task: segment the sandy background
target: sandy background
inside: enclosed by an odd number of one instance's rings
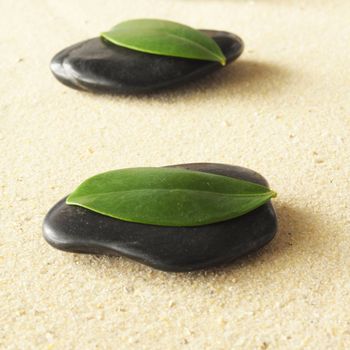
[[[0,246],[0,349],[350,349],[350,203],[349,199],[350,123],[350,1],[235,0],[148,0],[118,1],[38,0],[16,1],[0,0],[0,189],[1,193]],[[42,238],[41,224],[48,209],[87,177],[110,169],[132,166],[154,166],[197,161],[220,162],[245,166],[261,172],[280,195],[275,202],[280,224],[279,234],[273,242],[262,250],[227,267],[204,272],[176,274],[160,272],[125,259],[76,255],[53,250]],[[89,38],[123,20],[137,17],[153,17],[170,19],[201,28],[221,29],[237,33],[245,40],[246,49],[240,60],[209,78],[176,91],[141,97],[98,96],[69,89],[58,83],[48,69],[49,60],[59,50],[78,41]]]

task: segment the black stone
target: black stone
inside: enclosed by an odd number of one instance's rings
[[[239,257],[263,246],[273,239],[277,230],[277,221],[274,209],[270,201],[251,212],[235,219],[209,225],[193,227],[166,227],[133,223],[123,221],[102,215],[78,206],[67,205],[64,198],[55,205],[46,215],[43,226],[44,239],[55,248],[67,251],[79,253],[104,254],[121,255],[158,269],[168,271],[188,271],[216,266],[224,263],[228,263]],[[267,182],[260,174],[245,168],[220,164],[206,163],[176,165],[183,168],[234,177],[267,186]]]
[[[176,86],[203,76],[222,67],[220,63],[148,54],[114,45],[100,38],[94,38],[76,44],[65,49],[54,56],[51,62],[51,71],[59,81],[68,86],[76,89],[124,94],[145,93],[168,87]],[[238,36],[225,32],[201,30],[206,34],[214,39],[221,48],[229,63],[239,57],[243,50],[243,42]]]

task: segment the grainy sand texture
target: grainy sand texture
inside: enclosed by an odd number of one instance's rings
[[[350,2],[346,0],[135,0],[131,1],[111,0],[38,0],[16,1],[0,0],[0,212],[0,309],[0,349],[168,349],[242,349],[246,350],[301,349],[350,349],[350,344],[350,66]],[[279,218],[279,232],[275,239],[261,250],[230,265],[214,270],[180,274],[160,272],[123,258],[101,257],[66,253],[53,249],[42,238],[41,227],[44,216],[50,207],[88,177],[107,170],[135,166],[156,166],[188,162],[219,162],[249,167],[263,174],[280,196],[274,201]],[[72,90],[58,83],[49,71],[49,61],[56,52],[74,43],[95,36],[122,20],[145,17],[170,19],[199,28],[220,29],[237,33],[245,40],[246,50],[237,62],[202,80],[178,89],[148,96],[133,97],[100,95]]]

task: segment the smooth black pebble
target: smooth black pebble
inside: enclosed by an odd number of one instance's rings
[[[59,81],[68,86],[76,89],[124,94],[146,93],[168,87],[172,87],[201,77],[222,67],[220,63],[148,54],[114,45],[100,38],[95,38],[75,44],[61,51],[54,56],[51,62],[51,71]],[[237,36],[230,33],[218,31],[200,30],[214,39],[221,48],[229,63],[239,57],[243,50],[243,41]]]
[[[65,204],[65,197],[55,205],[46,215],[43,226],[44,237],[49,244],[56,248],[67,251],[79,253],[104,254],[125,256],[144,264],[164,271],[188,271],[212,267],[230,262],[239,257],[263,246],[273,239],[277,230],[277,221],[274,209],[270,201],[262,206],[249,213],[237,218],[222,222],[208,225],[193,227],[168,227],[140,224],[123,221],[99,214],[81,207]],[[223,175],[245,180],[268,186],[267,181],[259,174],[253,171],[242,167],[210,163],[194,163],[175,166],[198,171]]]

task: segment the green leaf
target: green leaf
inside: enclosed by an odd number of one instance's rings
[[[226,58],[217,43],[211,38],[199,31],[187,26],[177,23],[169,21],[154,19],[137,19],[123,22],[117,25],[107,32],[101,34],[102,38],[114,44],[134,50],[153,54],[186,58],[202,60],[217,61],[225,66]]]
[[[229,177],[178,168],[132,168],[112,171],[97,175],[86,180],[67,198],[66,203],[72,205],[77,205],[108,216],[126,221],[165,226],[198,226],[228,220],[245,214],[262,205],[271,198],[276,196],[276,193],[263,186]]]

